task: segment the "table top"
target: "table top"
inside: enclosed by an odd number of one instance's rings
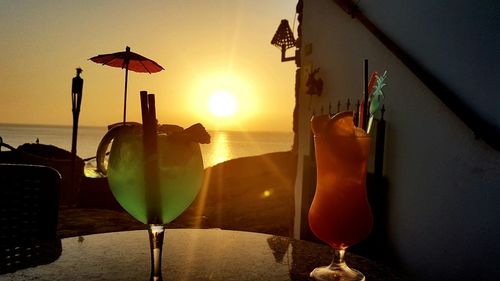
[[[167,229],[163,249],[162,267],[164,280],[263,280],[292,281],[311,280],[308,273],[316,267],[329,264],[333,253],[331,249],[324,245],[277,236],[257,233],[214,229]],[[98,234],[62,239],[62,254],[57,260],[49,264],[24,269],[11,273],[0,275],[0,280],[145,280],[149,279],[150,263],[149,243],[147,230],[139,230]],[[385,280],[402,280],[387,267],[357,255],[347,253],[346,258],[348,265],[364,273],[368,281]]]

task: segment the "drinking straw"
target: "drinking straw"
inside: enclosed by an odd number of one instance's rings
[[[366,130],[367,129],[366,124],[367,126],[368,116],[367,112],[368,108],[367,103],[368,105],[368,61],[366,58],[364,61],[364,104],[362,101],[363,106],[362,123],[363,121],[361,128]]]
[[[142,118],[143,122],[143,148],[144,170],[145,192],[145,196],[147,211],[148,224],[161,224],[161,206],[159,202],[161,194],[159,187],[158,162],[157,139],[157,126],[155,104],[155,98],[153,94],[148,94],[146,90],[140,92]]]
[[[358,126],[359,128],[363,128],[364,127],[365,107],[365,102],[364,97],[359,104],[358,115],[359,113],[358,122]]]

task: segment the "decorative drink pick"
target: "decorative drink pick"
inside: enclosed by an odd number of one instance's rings
[[[309,210],[308,218],[310,227],[315,235],[334,249],[335,253],[332,263],[328,266],[318,267],[311,272],[311,277],[317,280],[364,280],[363,274],[358,271],[351,269],[345,264],[344,257],[345,249],[365,239],[371,231],[373,219],[366,192],[366,167],[371,141],[370,136],[362,129],[355,126],[353,120],[353,112],[341,112],[330,118],[328,114],[315,117],[311,120],[311,125],[314,135],[315,151],[317,166],[317,184],[315,194]]]
[[[383,100],[384,100],[384,95],[382,91],[382,88],[387,85],[384,82],[388,73],[385,70],[382,76],[379,76],[375,71],[375,76],[373,76],[372,75],[372,79],[375,77],[376,81],[376,85],[372,86],[373,91],[370,96],[369,101],[369,113],[370,115],[368,124],[367,128],[367,132],[370,133],[374,115],[377,112],[381,109]],[[372,81],[370,81],[370,84],[372,84]]]
[[[106,147],[112,142],[107,169],[109,185],[114,196],[123,208],[135,218],[148,226],[151,250],[151,280],[162,280],[161,267],[161,256],[165,225],[175,219],[190,205],[197,195],[202,185],[204,171],[202,158],[199,143],[210,143],[210,137],[201,124],[196,124],[185,130],[178,126],[172,125],[163,125],[157,126],[155,115],[154,96],[141,92],[141,103],[143,111],[143,125],[133,124],[122,124],[111,129],[105,136],[99,145],[97,158],[99,167],[105,166],[104,163]]]

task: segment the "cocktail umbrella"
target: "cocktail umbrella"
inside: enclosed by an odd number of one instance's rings
[[[119,52],[99,55],[89,59],[94,62],[109,66],[125,69],[125,79],[124,100],[124,104],[123,121],[125,124],[126,118],[126,112],[127,90],[128,74],[128,70],[145,73],[155,73],[165,69],[154,61],[138,54],[130,51],[130,47],[127,46],[125,52]]]

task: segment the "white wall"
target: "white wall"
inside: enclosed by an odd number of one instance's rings
[[[497,115],[500,111],[500,97],[498,87],[500,79],[500,70],[498,66],[500,62],[500,1],[494,0],[393,0],[380,0],[378,1],[360,1],[359,5],[362,12],[374,23],[390,37],[406,50],[461,98],[471,105],[490,123],[500,130],[500,119]]]
[[[300,202],[302,185],[302,157],[309,154],[310,138],[309,120],[314,111],[318,115],[322,107],[327,113],[329,102],[335,108],[338,100],[345,101],[349,96],[352,100],[361,99],[363,88],[363,59],[369,59],[370,72],[388,70],[385,105],[387,110],[384,116],[388,123],[386,140],[385,173],[389,183],[389,234],[401,263],[419,280],[500,280],[500,270],[497,265],[500,259],[500,153],[474,137],[473,133],[393,55],[355,19],[346,14],[331,0],[305,0],[302,25],[302,52],[308,44],[312,44],[312,54],[302,56],[302,84],[298,104],[300,115],[299,123],[298,172],[296,182],[296,203]],[[310,97],[304,93],[308,70],[321,67],[319,75],[324,81],[323,95]],[[296,214],[296,233],[301,222]]]

